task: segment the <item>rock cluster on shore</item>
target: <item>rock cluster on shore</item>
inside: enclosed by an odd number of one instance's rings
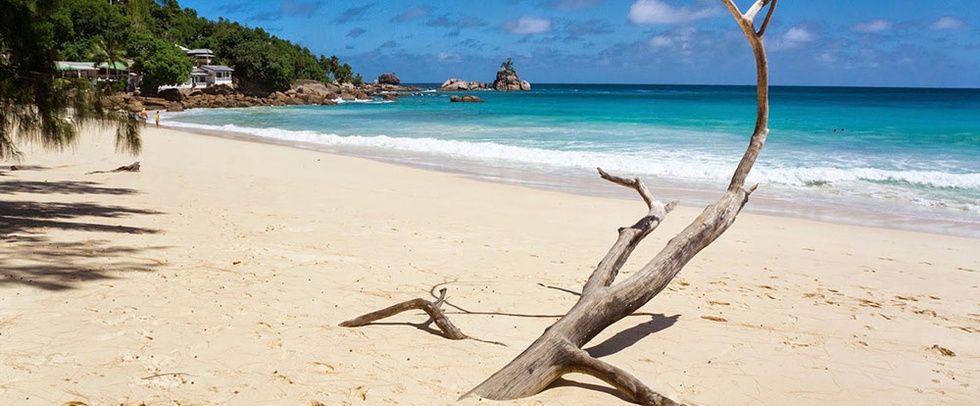
[[[244,91],[225,85],[196,88],[173,88],[161,90],[156,96],[142,96],[138,94],[117,94],[108,98],[111,106],[133,112],[139,112],[144,108],[151,110],[181,111],[191,108],[207,108],[306,105],[333,105],[341,101],[373,100],[377,98],[388,100],[396,100],[399,95],[411,94],[424,89],[412,86],[399,86],[400,80],[392,73],[386,73],[379,76],[375,83],[357,86],[350,84],[326,83],[314,80],[299,80],[288,90],[263,94],[258,92]],[[472,91],[476,90],[525,91],[530,90],[530,84],[524,80],[520,80],[515,70],[506,68],[499,71],[493,83],[463,80],[455,78],[448,79],[439,87],[438,91]],[[484,102],[482,98],[471,95],[450,97],[452,102]]]
[[[313,80],[298,80],[291,88],[283,92],[277,91],[266,95],[246,94],[226,85],[220,85],[202,88],[177,89],[175,88],[162,90],[154,97],[131,94],[120,94],[111,96],[109,100],[113,106],[130,111],[137,112],[143,109],[154,110],[180,111],[190,108],[208,108],[299,105],[333,105],[341,101],[372,100],[378,97],[388,100],[397,99],[397,94],[422,90],[416,87],[405,87],[389,84],[374,84],[357,86],[346,84],[325,83]]]

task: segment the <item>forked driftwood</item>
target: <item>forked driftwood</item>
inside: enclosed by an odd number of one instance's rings
[[[581,348],[610,325],[635,312],[663,290],[668,284],[695,255],[715,240],[730,227],[756,187],[745,189],[745,181],[763,146],[768,133],[768,67],[762,39],[778,0],[757,0],[743,15],[732,0],[721,0],[743,31],[753,51],[757,67],[757,114],[755,127],[748,146],[734,173],[725,195],[710,205],[686,228],[677,235],[649,262],[634,274],[614,285],[620,270],[638,244],[657,227],[677,202],[663,203],[658,201],[640,180],[617,177],[598,169],[602,178],[636,190],[647,205],[648,212],[631,226],[620,228],[617,240],[584,285],[581,296],[569,311],[512,361],[462,397],[476,395],[487,399],[504,400],[522,398],[537,394],[565,374],[582,373],[601,379],[616,388],[627,400],[646,405],[674,405],[679,404],[654,391],[628,372],[591,356]],[[768,11],[760,28],[755,30],[754,19],[768,5]]]
[[[424,310],[436,324],[447,338],[455,340],[460,340],[468,338],[461,330],[452,323],[441,308],[441,306],[445,299],[447,288],[440,288],[440,297],[434,302],[419,298],[414,299],[396,304],[392,306],[345,321],[338,325],[342,327],[358,327],[410,310]]]
[[[140,163],[141,162],[137,161],[129,165],[121,166],[113,170],[105,171],[95,171],[87,172],[86,174],[108,173],[117,172],[140,172]]]
[[[537,394],[564,374],[576,372],[591,375],[612,385],[631,401],[647,405],[673,405],[678,403],[657,393],[627,372],[590,356],[581,348],[607,327],[639,309],[665,288],[668,284],[692,258],[729,228],[755,188],[745,189],[745,180],[762,148],[768,133],[768,68],[762,38],[776,5],[776,0],[758,0],[743,15],[732,0],[721,0],[734,17],[751,45],[757,63],[757,114],[755,127],[747,149],[735,170],[725,195],[709,206],[686,228],[666,244],[662,251],[636,273],[617,284],[613,284],[622,266],[638,243],[658,226],[673,205],[656,201],[639,179],[629,180],[612,176],[600,170],[602,178],[636,189],[647,205],[650,211],[633,226],[620,229],[619,238],[585,284],[582,295],[568,313],[549,328],[520,355],[464,396],[475,395],[495,400],[515,399]],[[754,17],[768,5],[769,9],[765,19],[757,32],[754,26]]]

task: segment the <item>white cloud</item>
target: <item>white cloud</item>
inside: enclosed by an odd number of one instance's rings
[[[934,30],[943,30],[956,29],[964,26],[963,21],[957,18],[949,16],[944,16],[935,21],[930,27]]]
[[[461,61],[461,57],[458,54],[449,52],[439,52],[437,57],[440,62],[447,63],[456,63]]]
[[[657,49],[670,48],[676,51],[687,51],[692,47],[692,43],[695,41],[697,31],[692,28],[688,28],[671,33],[667,33],[652,37],[648,41],[649,47]]]
[[[552,22],[550,19],[535,17],[522,17],[518,19],[506,22],[503,27],[508,31],[515,34],[536,34],[551,31]]]
[[[815,39],[815,35],[810,32],[806,29],[801,27],[793,27],[783,36],[784,40],[795,43],[801,43],[810,42]]]
[[[649,45],[654,48],[660,48],[667,47],[673,44],[675,40],[671,37],[665,36],[656,36],[651,38],[648,42]]]
[[[825,51],[818,56],[818,59],[822,62],[829,64],[837,63],[839,58],[836,54],[828,51]]]
[[[687,7],[674,7],[660,0],[638,0],[631,5],[629,15],[629,21],[634,24],[671,24],[687,22],[715,16],[720,14],[722,10],[716,7],[709,7],[693,10]]]
[[[782,50],[797,49],[802,47],[806,44],[816,40],[817,36],[806,28],[797,26],[790,28],[784,35],[775,37],[770,44],[770,49],[775,51]]]
[[[855,32],[866,33],[878,33],[883,32],[889,30],[893,27],[893,23],[891,21],[883,19],[877,19],[869,21],[858,23],[852,26],[851,30]]]

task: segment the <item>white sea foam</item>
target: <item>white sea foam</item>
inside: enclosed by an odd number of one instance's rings
[[[332,100],[332,101],[338,104],[350,103],[371,104],[383,104],[392,103],[392,100],[380,100],[368,99],[370,100],[362,99],[357,99],[349,101],[338,97]]]
[[[305,142],[333,146],[349,146],[440,155],[464,159],[550,167],[591,169],[598,166],[617,172],[693,181],[726,182],[737,162],[737,157],[693,151],[596,151],[587,149],[563,150],[510,145],[493,142],[483,142],[387,136],[345,136],[308,131],[242,127],[232,124],[217,126],[170,121],[173,126],[236,132],[280,140]],[[907,170],[889,170],[863,167],[851,168],[820,167],[804,168],[759,164],[748,181],[797,187],[830,186],[867,182],[882,184],[903,184],[926,188],[954,188],[971,190],[980,193],[980,173],[959,174],[937,171]]]
[[[902,183],[921,187],[936,188],[952,188],[980,190],[980,173],[970,173],[960,174],[937,171],[907,170],[890,170],[864,167],[852,168],[836,168],[826,167],[804,168],[770,168],[762,167],[757,169],[758,174],[764,181],[796,186],[818,186],[844,182],[862,181],[880,183]]]

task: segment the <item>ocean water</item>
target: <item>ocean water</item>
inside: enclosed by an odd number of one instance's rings
[[[344,154],[358,155],[494,180],[579,193],[631,196],[595,176],[595,166],[623,176],[640,176],[662,200],[681,200],[682,204],[702,205],[722,194],[753,130],[755,114],[755,86],[613,85],[535,85],[531,92],[468,92],[484,98],[486,103],[449,103],[450,94],[430,91],[392,101],[351,102],[333,106],[262,107],[238,109],[200,109],[163,115],[165,125],[237,133]],[[980,89],[776,87],[770,88],[770,135],[748,182],[760,184],[745,210],[849,223],[980,237]]]

